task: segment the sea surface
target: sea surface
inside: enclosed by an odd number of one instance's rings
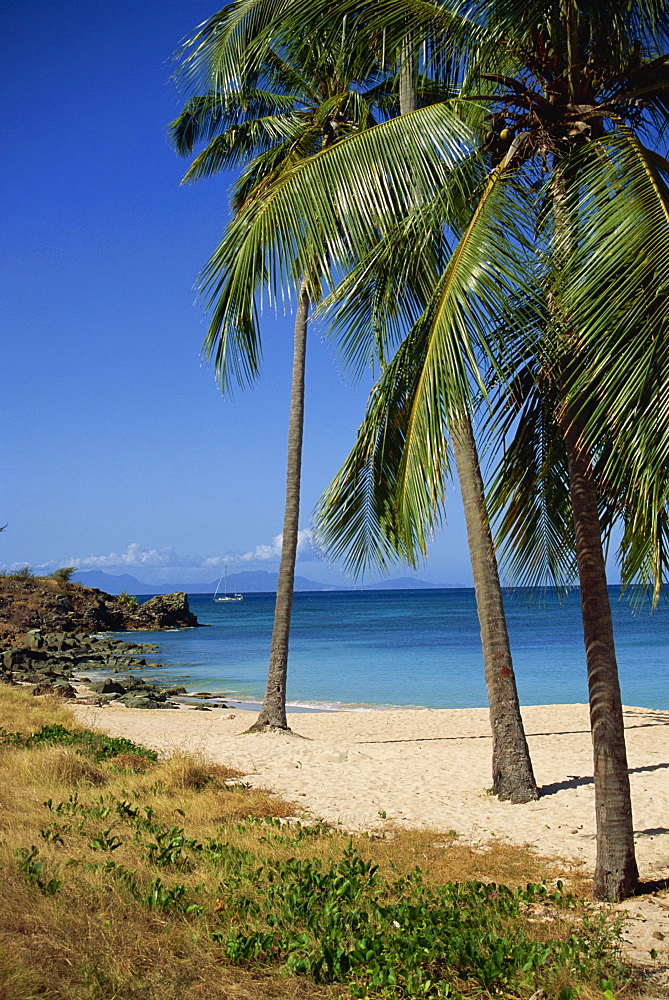
[[[365,709],[397,707],[463,708],[486,706],[482,658],[474,595],[471,589],[326,592],[295,593],[288,674],[288,704],[296,709]],[[211,595],[189,595],[191,609],[205,627],[164,632],[126,633],[128,640],[157,643],[163,670],[155,671],[155,679],[185,686],[190,694],[204,691],[223,696],[228,702],[255,703],[262,700],[268,661],[274,603],[274,594],[246,594],[243,602],[215,603]],[[587,703],[586,669],[580,622],[580,597],[576,590],[559,600],[554,591],[539,595],[515,590],[504,599],[521,704]],[[636,609],[612,587],[611,594],[623,704],[669,710],[669,604],[663,602],[653,614],[646,605]]]

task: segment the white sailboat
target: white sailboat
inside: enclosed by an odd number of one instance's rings
[[[226,602],[243,601],[243,595],[238,593],[228,594],[227,591],[227,567],[224,568],[224,574],[219,579],[215,594],[214,595],[213,600],[217,602]],[[219,595],[219,591],[222,579],[224,582],[224,591],[222,595]]]

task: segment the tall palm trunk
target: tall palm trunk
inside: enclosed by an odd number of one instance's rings
[[[576,410],[566,405],[559,417],[567,454],[569,477],[569,487],[574,527],[589,694],[589,705],[594,769],[597,854],[593,888],[593,898],[614,901],[631,896],[638,882],[633,833],[633,823],[620,689],[597,498],[597,490],[590,453],[582,439],[581,422]],[[569,210],[565,178],[556,178],[553,190],[553,210],[558,257],[568,255],[576,235]],[[572,362],[578,364],[578,356],[571,350],[571,362],[567,361],[560,375],[564,379]],[[558,307],[549,295],[548,309],[554,313]],[[566,348],[576,339],[566,334]]]
[[[492,792],[501,799],[519,803],[535,800],[539,797],[522,720],[514,673],[497,564],[486,506],[480,466],[470,418],[467,414],[450,434],[464,508],[469,550],[474,581],[484,663],[484,676],[488,700],[492,735]],[[417,66],[408,35],[402,46],[399,79],[400,114],[407,114],[417,109]]]
[[[404,115],[417,110],[417,64],[415,56],[411,49],[411,36],[407,35],[401,47],[399,77],[399,97],[400,115]]]
[[[288,730],[286,715],[286,687],[289,643],[299,525],[302,447],[304,420],[304,395],[307,327],[310,301],[305,282],[301,286],[294,330],[294,345],[289,422],[285,506],[281,556],[278,579],[267,686],[260,714],[248,731],[255,732],[271,729]]]
[[[589,694],[589,703],[594,765],[597,854],[593,890],[594,899],[617,901],[633,894],[638,880],[638,872],[635,858],[632,813],[623,717],[610,604],[607,585],[596,489],[590,457],[581,440],[575,422],[566,415],[562,426],[568,455],[569,481],[574,523]]]
[[[493,793],[501,799],[519,803],[538,799],[538,794],[521,715],[507,630],[497,563],[485,501],[483,482],[470,418],[466,415],[450,434],[464,509],[470,556],[474,581],[484,660],[484,674],[488,700],[492,735],[492,759]]]

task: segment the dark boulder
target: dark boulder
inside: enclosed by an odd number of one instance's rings
[[[89,686],[91,691],[100,694],[125,694],[126,688],[115,680],[105,679],[106,680],[93,681]]]
[[[122,699],[125,706],[129,708],[146,709],[161,709],[169,706],[164,703],[145,696],[137,696],[128,698]]]
[[[24,668],[34,667],[34,664],[39,661],[43,662],[46,658],[46,654],[43,650],[39,650],[22,647],[13,647],[3,651],[2,658],[3,664],[5,668],[11,670],[17,667]]]
[[[31,693],[34,695],[54,695],[61,698],[76,698],[76,691],[70,684],[61,681],[54,684],[44,681],[34,686]]]
[[[56,681],[53,685],[53,692],[63,698],[72,699],[76,697],[76,691],[72,685],[65,681]]]
[[[188,597],[184,591],[171,594],[154,596],[148,600],[138,608],[134,616],[135,623],[145,622],[147,629],[155,628],[162,629],[167,628],[194,627],[198,625],[197,618],[190,612]]]

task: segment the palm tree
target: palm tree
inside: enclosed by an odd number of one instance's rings
[[[484,651],[485,677],[488,692],[493,740],[492,769],[494,794],[518,803],[538,796],[522,722],[507,632],[499,577],[483,495],[481,476],[469,417],[465,414],[453,434],[455,458],[463,491]],[[254,45],[246,32],[245,14],[257,6],[241,0],[228,9],[224,23],[219,15],[205,26],[189,59],[205,61],[210,79],[226,80],[239,71]],[[399,50],[401,56],[398,86],[400,111],[404,113],[444,98],[448,94],[419,72],[408,40],[404,39]],[[290,607],[279,616],[278,598],[275,628],[280,628],[278,669],[271,667],[265,707],[259,723],[285,726],[285,708],[277,709],[285,703],[286,660]],[[359,345],[363,331],[372,332],[373,345],[366,344],[363,351],[354,345],[353,353],[372,357],[376,352],[382,362],[393,335],[383,322],[357,320],[352,342]],[[213,267],[233,272],[239,265],[237,236],[228,247],[220,247]],[[376,46],[378,60],[385,65],[386,45],[382,35],[378,35],[365,50],[364,59]],[[415,289],[415,298],[425,301],[426,287],[418,288],[419,281],[411,277],[406,284]],[[322,59],[319,64],[320,75],[327,80],[333,71]],[[276,52],[270,47],[263,51],[275,65]],[[229,61],[229,49],[236,46],[238,62]],[[388,113],[395,111],[386,96],[384,110]],[[374,92],[377,101],[382,95],[378,85]],[[245,50],[239,49],[239,38],[244,38]],[[376,318],[383,311],[375,308]],[[289,483],[295,478],[289,471]],[[285,589],[292,594],[292,584]],[[314,59],[313,46],[309,58]]]
[[[259,201],[296,162],[375,122],[372,108],[390,96],[383,84],[384,74],[376,71],[373,59],[350,61],[342,48],[323,54],[316,45],[301,38],[280,50],[267,50],[262,66],[223,86],[210,64],[196,79],[209,87],[205,94],[191,98],[177,120],[170,127],[171,140],[179,154],[189,155],[198,141],[208,141],[183,179],[187,182],[242,163],[246,164],[236,183],[232,201],[233,210],[241,217],[246,206]],[[319,262],[299,282],[295,320],[283,533],[267,683],[262,709],[250,732],[272,729],[288,730],[286,711],[286,682],[299,522],[307,329],[311,304],[318,294]],[[215,358],[217,374],[224,393],[229,387],[231,376],[244,383],[258,375],[260,350],[255,327],[243,313],[245,289],[222,275],[216,255],[204,271],[204,287],[210,290],[209,304],[216,305],[205,342],[206,356]],[[186,51],[193,46],[199,60],[208,38],[224,30],[236,13],[234,3],[211,18],[187,44]],[[366,93],[351,85],[364,75],[369,85]],[[183,72],[190,73],[193,53],[185,56]]]
[[[378,530],[370,542],[386,555],[400,547],[415,551],[439,517],[447,462],[446,434],[469,411],[473,385],[486,392],[478,363],[488,356],[501,377],[497,337],[503,329],[506,344],[532,352],[554,404],[551,417],[565,456],[568,498],[581,592],[593,742],[598,849],[594,894],[612,900],[631,893],[637,879],[622,714],[603,554],[600,506],[624,524],[622,570],[628,580],[635,568],[659,586],[666,557],[667,464],[665,398],[669,360],[665,331],[668,318],[669,166],[658,148],[667,120],[669,10],[658,0],[619,0],[608,3],[522,0],[461,4],[457,1],[389,0],[371,12],[360,0],[344,0],[337,9],[363,45],[368,33],[384,31],[387,45],[399,49],[408,35],[424,44],[426,65],[443,65],[458,85],[458,96],[356,135],[294,168],[258,210],[246,213],[239,246],[248,265],[257,252],[275,280],[283,277],[281,258],[305,263],[318,251],[334,277],[355,258],[359,270],[384,252],[403,276],[426,247],[416,235],[439,228],[452,247],[429,301],[376,386],[354,454],[336,482],[349,496],[349,517],[343,500],[332,521],[354,545],[370,541],[369,523]],[[322,0],[286,0],[274,6],[284,32],[317,22],[326,41],[340,30]],[[247,1],[257,16],[259,51],[272,13],[264,0]]]
[[[538,793],[522,719],[509,639],[498,567],[488,514],[478,453],[470,416],[466,411],[451,429],[451,443],[463,505],[480,629],[486,688],[492,737],[492,791],[499,799],[519,803],[538,799]],[[403,43],[399,80],[400,114],[407,114],[417,109],[417,60],[408,36]],[[323,543],[325,548],[335,540],[341,527],[338,502],[334,504],[337,513],[337,529],[334,536],[328,524],[330,515],[327,504],[321,506],[321,518],[324,526]]]

